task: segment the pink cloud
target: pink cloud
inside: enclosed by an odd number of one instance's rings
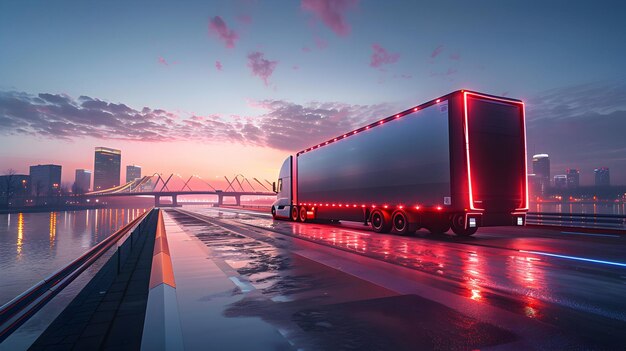
[[[216,36],[225,43],[227,48],[234,48],[236,42],[239,38],[238,34],[233,30],[228,28],[226,24],[220,16],[216,16],[209,20],[209,33]]]
[[[222,69],[223,67],[221,62],[220,61],[216,61],[215,64],[216,69],[220,71],[222,71]]]
[[[388,51],[378,44],[374,43],[372,46],[373,52],[371,57],[370,66],[377,68],[385,64],[392,64],[398,61],[400,55],[397,53],[389,53]]]
[[[302,51],[306,53],[312,52],[310,51],[312,50],[308,47],[302,47]]]
[[[459,53],[453,53],[448,57],[452,60],[459,60],[461,56],[460,55]]]
[[[264,54],[260,52],[256,51],[248,54],[248,66],[252,70],[252,74],[261,78],[264,82],[267,87],[268,84],[268,80],[272,74],[278,63],[278,61],[272,61],[264,58]]]
[[[167,61],[162,57],[158,57],[158,63],[162,65],[167,66],[169,65]]]
[[[351,29],[349,24],[346,22],[345,15],[347,11],[356,6],[359,0],[301,0],[301,8],[312,13],[335,33],[340,36],[345,36],[349,34]]]
[[[431,54],[431,58],[435,58],[436,57],[443,51],[444,47],[443,45],[440,45],[436,48],[435,48]]]

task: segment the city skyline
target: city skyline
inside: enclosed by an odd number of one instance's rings
[[[347,0],[334,2],[307,0],[279,5],[253,2],[194,2],[181,5],[112,2],[87,6],[73,2],[0,4],[0,44],[9,49],[0,58],[0,124],[0,164],[24,174],[29,165],[41,163],[63,164],[63,179],[71,179],[75,169],[92,167],[88,151],[103,144],[124,151],[124,157],[142,165],[144,174],[161,173],[201,174],[207,176],[243,173],[273,180],[286,154],[460,88],[524,99],[527,109],[528,155],[543,151],[553,156],[553,169],[581,168],[580,184],[593,184],[595,167],[609,167],[613,184],[626,184],[626,146],[621,134],[626,127],[626,71],[620,70],[626,46],[620,35],[625,27],[619,16],[624,4],[616,2],[608,6],[568,3],[566,12],[557,4],[442,3],[430,4],[427,13],[417,4]],[[442,21],[431,13],[446,13],[446,21]],[[491,40],[467,40],[468,35]],[[512,30],[518,21],[525,30]]]

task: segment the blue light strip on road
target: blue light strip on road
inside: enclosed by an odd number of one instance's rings
[[[543,252],[535,251],[519,250],[519,252],[525,253],[529,253],[533,254],[559,258],[575,260],[579,261],[597,263],[610,265],[622,267],[626,267],[626,263],[615,262],[609,261],[600,260],[571,256],[555,254]]]
[[[571,232],[563,231],[560,233],[565,234],[582,235],[587,236],[606,237],[620,237],[620,235],[602,234],[589,233],[575,232]]]

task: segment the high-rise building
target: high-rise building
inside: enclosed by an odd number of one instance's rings
[[[58,165],[49,164],[47,165],[42,165],[30,166],[31,194],[37,196],[43,196],[56,195],[60,193],[61,181],[61,174],[62,166]]]
[[[97,191],[114,187],[120,185],[121,150],[102,147],[95,147],[94,175],[93,190]]]
[[[567,175],[555,175],[554,178],[554,187],[559,189],[563,189],[567,187]]]
[[[579,179],[580,173],[578,169],[567,169],[566,173],[567,179],[567,188],[573,189],[579,187]]]
[[[138,178],[141,178],[141,167],[136,165],[127,165],[126,168],[126,183],[133,181]]]
[[[547,191],[550,185],[550,160],[548,154],[535,154],[532,159],[533,169],[533,173],[534,173],[540,188],[540,193],[543,194]]]
[[[605,167],[600,167],[602,168],[597,168],[594,170],[595,180],[595,186],[597,187],[601,187],[610,186],[610,177],[609,168]]]
[[[84,169],[76,169],[75,174],[75,178],[74,187],[73,191],[77,193],[84,193],[90,191],[91,181],[91,171]]]

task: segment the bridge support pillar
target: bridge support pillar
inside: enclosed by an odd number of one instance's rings
[[[177,197],[176,195],[172,195],[172,206],[177,207],[178,205],[177,201]]]
[[[240,206],[241,204],[241,197],[242,196],[239,195],[235,196],[235,198],[236,206]]]
[[[155,201],[155,205],[153,206],[157,207],[160,207],[160,196],[156,195],[154,197]]]
[[[223,195],[218,195],[218,199],[217,206],[219,207],[223,205]]]

